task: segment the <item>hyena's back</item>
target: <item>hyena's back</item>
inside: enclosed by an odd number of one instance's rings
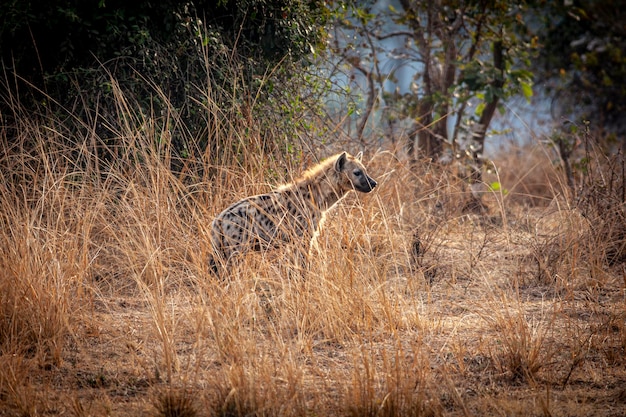
[[[311,238],[317,227],[321,213],[302,201],[277,191],[243,199],[227,208],[213,221],[211,235],[213,246],[217,253],[224,261],[229,259],[236,253],[244,253],[250,251],[263,251],[297,239],[306,242]]]

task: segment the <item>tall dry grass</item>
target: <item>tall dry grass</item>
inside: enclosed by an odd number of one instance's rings
[[[294,277],[288,248],[274,253],[245,255],[234,265],[227,279],[219,280],[210,273],[208,227],[214,215],[241,196],[265,191],[304,168],[300,160],[285,161],[268,151],[254,120],[220,107],[207,96],[208,132],[233,145],[218,156],[197,154],[172,166],[171,127],[178,124],[175,110],[159,115],[141,113],[122,89],[117,89],[119,127],[111,132],[119,146],[103,158],[101,148],[110,145],[92,126],[82,125],[83,137],[71,136],[71,115],[50,114],[36,122],[16,108],[16,126],[4,126],[0,140],[1,203],[0,208],[0,407],[5,415],[158,415],[162,416],[307,415],[395,416],[492,415],[610,415],[623,406],[624,350],[626,346],[624,283],[621,265],[604,256],[595,221],[559,193],[560,171],[538,151],[526,175],[513,174],[514,160],[495,161],[503,189],[483,196],[491,212],[479,215],[463,213],[465,185],[454,169],[421,161],[412,165],[393,150],[366,154],[366,164],[379,185],[373,195],[350,195],[329,215],[305,277]]]

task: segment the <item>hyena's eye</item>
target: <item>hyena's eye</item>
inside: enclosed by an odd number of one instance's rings
[[[354,176],[357,177],[361,177],[362,175],[362,171],[357,169],[358,170],[353,171]]]

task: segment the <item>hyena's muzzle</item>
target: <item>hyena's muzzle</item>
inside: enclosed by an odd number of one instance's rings
[[[354,184],[355,189],[360,192],[369,193],[377,186],[377,182],[373,178],[369,177],[366,173],[361,171],[360,175],[356,177],[359,179]]]

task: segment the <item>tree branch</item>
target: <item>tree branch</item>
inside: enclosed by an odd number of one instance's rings
[[[399,32],[394,32],[382,35],[374,35],[375,38],[379,40],[383,40],[388,39],[393,37],[406,36],[413,38],[416,34],[414,32],[406,31],[397,31]]]
[[[357,126],[357,137],[361,144],[365,145],[363,138],[363,133],[368,120],[372,112],[374,106],[376,95],[374,84],[372,71],[369,71],[363,68],[359,63],[355,63],[353,67],[363,73],[366,78],[368,85],[368,99],[366,105],[365,113],[359,122]]]
[[[496,90],[501,90],[504,85],[504,63],[503,50],[504,48],[502,40],[494,41],[493,50],[493,56],[494,68],[499,72],[498,76],[493,80],[492,85]],[[489,125],[497,107],[499,99],[498,95],[494,95],[492,101],[487,104],[480,118],[480,124],[484,125],[485,127]],[[482,139],[484,143],[484,135]]]
[[[486,104],[475,131],[473,132],[475,141],[477,142],[477,146],[472,152],[472,157],[475,166],[472,168],[471,179],[471,183],[479,183],[482,179],[482,173],[480,168],[482,161],[482,154],[484,147],[485,138],[487,129],[496,111],[499,99],[498,94],[493,94],[492,100]],[[496,40],[493,45],[493,58],[494,68],[500,73],[494,79],[491,84],[496,91],[502,89],[504,85],[504,46],[502,40]]]

